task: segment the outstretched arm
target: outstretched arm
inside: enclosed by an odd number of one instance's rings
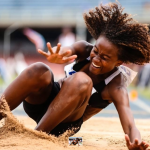
[[[57,47],[54,47],[52,48],[50,43],[47,43],[48,51],[48,53],[45,52],[39,49],[38,52],[44,56],[45,56],[48,61],[52,63],[62,64],[74,61],[75,59],[78,60],[83,60],[89,56],[91,49],[92,51],[93,45],[85,41],[79,41],[77,42],[76,42],[70,46],[65,47],[61,47],[61,44],[59,43],[58,42]]]
[[[125,136],[126,144],[129,150],[145,150],[147,149],[149,145],[142,141],[141,140],[140,132],[139,131],[136,127],[134,121],[134,120],[129,104],[129,100],[127,91],[125,87],[121,86],[113,90],[112,89],[110,90],[109,91],[115,106],[118,112],[121,123],[125,134],[126,134]]]

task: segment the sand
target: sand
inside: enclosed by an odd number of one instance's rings
[[[71,150],[69,149],[78,150],[76,149],[85,150],[127,150],[124,138],[124,134],[119,120],[118,118],[92,118],[84,123],[81,128],[81,129],[78,133],[73,136],[75,137],[82,137],[83,141],[83,146],[69,146],[68,143],[68,139],[67,135],[65,135],[59,138],[56,138],[52,136],[48,136],[48,135],[42,132],[35,131],[34,129],[36,125],[36,124],[33,120],[28,117],[24,116],[16,116],[15,118],[9,110],[8,106],[4,103],[3,108],[0,108],[0,112],[3,112],[4,115],[8,117],[0,121],[0,149],[5,150]],[[136,119],[135,121],[137,126],[141,133],[143,140],[148,141],[146,142],[150,143],[150,120],[146,119]]]

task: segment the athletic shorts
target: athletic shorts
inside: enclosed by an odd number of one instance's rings
[[[46,112],[50,104],[59,92],[60,90],[60,86],[58,82],[54,82],[51,93],[50,97],[47,100],[47,101],[42,104],[35,104],[37,105],[31,104],[29,103],[24,100],[23,102],[23,106],[25,111],[28,115],[30,117],[38,124],[38,123],[44,115]],[[71,136],[79,131],[83,122],[83,118],[81,116],[81,118],[73,122],[61,123],[56,126],[49,134],[51,134],[57,136],[57,137],[62,134],[67,130],[69,130],[67,129],[74,131],[68,136]]]

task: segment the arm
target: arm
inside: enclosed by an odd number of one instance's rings
[[[71,51],[70,56],[73,55],[77,55],[79,59],[80,58],[84,58],[83,59],[87,58],[90,54],[91,51],[93,47],[93,45],[83,40],[76,42],[70,46],[64,47],[63,46],[60,50],[60,53],[65,52],[68,50],[70,50]]]
[[[100,112],[102,109],[98,108],[91,107],[90,105],[87,105],[86,109],[83,115],[83,121],[85,121],[92,117],[94,115]]]
[[[118,112],[121,123],[125,134],[129,134],[128,135],[130,138],[131,142],[134,142],[135,138],[139,138],[138,139],[141,143],[141,137],[139,132],[135,125],[134,120],[129,104],[129,100],[128,96],[127,91],[124,87],[118,87],[117,89],[112,92],[114,93],[110,95],[112,95],[114,104]]]
[[[118,112],[121,123],[125,134],[126,143],[129,150],[146,150],[146,149],[149,145],[142,141],[141,143],[141,136],[139,131],[136,127],[134,121],[134,120],[129,104],[129,100],[127,91],[125,87],[123,86],[119,86],[116,88],[111,88],[111,85],[109,88],[109,92],[113,102]]]
[[[38,52],[46,57],[46,58],[49,62],[54,63],[62,64],[67,63],[71,61],[74,61],[74,59],[78,60],[80,60],[78,59],[83,60],[88,57],[93,47],[93,45],[85,41],[80,41],[76,42],[70,46],[65,47],[61,47],[61,44],[59,43],[58,42],[57,47],[53,47],[52,49],[50,43],[47,43],[47,48],[48,46],[49,53],[47,53],[39,49]]]

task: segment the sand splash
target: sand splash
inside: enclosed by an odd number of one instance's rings
[[[23,141],[25,139],[23,138],[36,139],[44,139],[50,141],[52,145],[56,147],[56,145],[58,150],[59,146],[62,150],[63,146],[65,148],[68,144],[68,134],[72,131],[68,131],[58,138],[55,137],[51,135],[47,135],[47,134],[43,132],[30,129],[26,127],[20,122],[17,119],[11,112],[7,103],[4,97],[1,98],[0,112],[4,118],[0,121],[0,139],[4,139],[12,136],[12,134],[14,139],[14,136],[20,136],[20,139],[21,137]]]

